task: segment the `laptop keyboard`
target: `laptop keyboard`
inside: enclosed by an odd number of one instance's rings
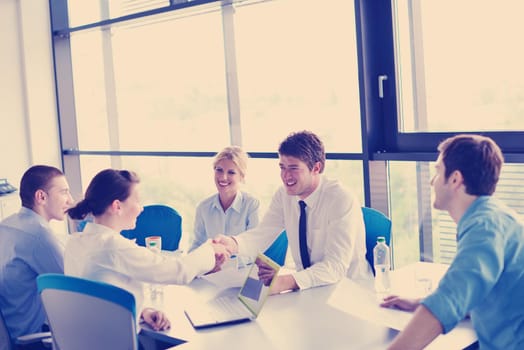
[[[232,317],[237,318],[247,317],[251,317],[252,315],[244,305],[237,298],[225,297],[219,297],[221,298],[214,299],[208,303],[211,313],[218,319],[227,319]]]

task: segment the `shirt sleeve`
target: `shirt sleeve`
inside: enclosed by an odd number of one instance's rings
[[[33,249],[33,257],[32,261],[34,265],[32,266],[36,273],[40,274],[45,273],[64,273],[64,248],[62,245],[54,235],[54,234],[44,229],[37,236],[37,241]]]
[[[501,230],[496,223],[478,218],[466,227],[458,244],[456,256],[440,283],[436,291],[426,298],[422,302],[440,322],[445,333],[449,332],[473,308],[480,305],[495,285],[504,267],[503,255],[504,237],[497,231]]]
[[[328,217],[327,224],[319,229],[315,234],[326,235],[323,258],[322,260],[315,262],[308,268],[297,272],[293,274],[296,282],[300,289],[307,289],[312,287],[330,284],[337,282],[344,277],[348,269],[355,247],[355,238],[359,227],[358,223],[360,210],[360,206],[355,206],[350,196],[340,194],[335,198],[330,198],[330,206],[324,206],[322,210],[328,210]]]
[[[264,217],[258,226],[240,234],[234,237],[238,244],[239,254],[254,257],[261,251],[264,251],[276,238],[285,228],[281,198],[278,191],[273,197],[270,205]]]
[[[210,244],[205,244],[186,255],[177,257],[161,255],[153,252],[147,248],[139,246],[127,240],[119,240],[118,246],[114,251],[113,261],[114,265],[112,269],[142,282],[157,283],[186,284],[190,282],[197,276],[208,272],[214,267],[215,263],[214,250]]]

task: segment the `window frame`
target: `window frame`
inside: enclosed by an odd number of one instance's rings
[[[438,155],[437,146],[444,139],[454,135],[458,132],[399,132],[397,77],[393,20],[393,0],[354,0],[360,105],[362,153],[327,153],[327,159],[362,161],[365,205],[373,207],[390,216],[388,161],[435,161]],[[154,15],[187,9],[193,7],[221,8],[223,21],[224,51],[226,66],[230,139],[232,144],[242,144],[241,123],[239,103],[238,80],[236,76],[233,11],[236,0],[196,0],[178,3],[173,0],[166,6],[69,28],[67,0],[49,0],[53,57],[56,86],[57,108],[64,171],[70,179],[71,192],[75,198],[81,198],[83,194],[80,164],[80,158],[84,155],[110,156],[112,166],[119,167],[121,156],[208,157],[216,153],[212,150],[200,152],[126,151],[96,151],[79,149],[74,97],[70,35],[74,32],[92,30]],[[507,163],[524,163],[524,131],[488,132],[481,133],[492,138],[500,145]],[[426,256],[427,242],[431,242],[431,230],[420,231],[421,256]],[[278,158],[277,152],[248,152],[252,158]],[[427,200],[419,197],[418,200],[427,205]],[[252,0],[253,3],[269,0]],[[420,212],[426,208],[419,207]]]

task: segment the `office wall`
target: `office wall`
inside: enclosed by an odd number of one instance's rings
[[[6,178],[17,187],[21,176],[31,164],[48,164],[61,168],[60,148],[54,86],[48,1],[44,0],[0,0],[0,158],[0,178]]]
[[[22,73],[22,66],[21,62],[19,21],[17,11],[17,2],[12,0],[0,0],[0,94],[1,98],[0,109],[0,177],[5,177],[15,184],[19,182],[21,171],[29,164],[29,156],[26,127]]]

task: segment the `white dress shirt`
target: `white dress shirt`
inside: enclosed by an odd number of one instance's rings
[[[109,283],[127,290],[135,296],[137,311],[138,315],[142,311],[143,297],[143,289],[142,282],[153,283],[180,284],[186,284],[190,282],[197,276],[211,270],[215,264],[214,249],[208,244],[203,245],[192,253],[184,256],[174,257],[167,257],[140,246],[106,226],[92,223],[88,223],[82,232],[72,234],[66,245],[64,257],[64,266],[65,274]]]
[[[258,226],[235,237],[238,243],[239,253],[254,256],[259,252],[268,248],[281,231],[285,229],[287,233],[289,245],[297,270],[293,275],[298,286],[303,289],[334,283],[338,281],[345,276],[355,279],[372,279],[371,269],[366,259],[365,231],[360,204],[356,198],[336,181],[321,177],[319,185],[315,191],[305,199],[307,218],[307,243],[311,264],[309,268],[303,270],[300,254],[298,229],[300,210],[298,202],[300,197],[288,195],[285,188],[281,187],[273,197],[271,204],[266,214]]]

